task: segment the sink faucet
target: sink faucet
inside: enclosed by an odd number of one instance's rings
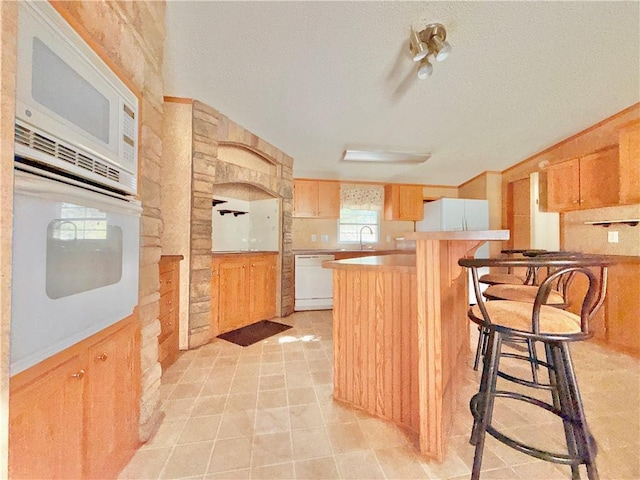
[[[363,245],[362,236],[363,230],[368,229],[370,234],[373,235],[374,232],[373,231],[369,226],[366,225],[362,227],[359,232],[359,236],[360,250],[363,250]]]

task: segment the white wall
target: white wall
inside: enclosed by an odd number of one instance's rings
[[[249,242],[250,249],[264,251],[279,251],[279,199],[266,199],[264,200],[257,200],[250,203],[250,219]]]
[[[279,199],[256,200],[252,202],[225,197],[215,196],[216,199],[224,200],[228,202],[214,206],[212,213],[212,251],[235,251],[246,250],[279,251]],[[235,216],[229,213],[220,216],[219,210],[232,210],[248,212],[246,214]]]

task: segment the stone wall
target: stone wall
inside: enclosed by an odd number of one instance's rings
[[[162,74],[165,2],[97,1],[60,1],[53,4],[58,10],[139,96],[141,116],[139,138],[139,197],[142,202],[139,301],[139,308],[141,327],[141,367],[142,377],[140,423],[140,440],[147,441],[160,424],[159,393],[161,369],[158,362],[159,306],[159,276],[158,263],[161,253],[160,236],[161,232],[160,209],[160,161],[162,150],[163,104],[163,85]]]
[[[189,332],[189,349],[207,343],[211,338],[210,324],[211,314],[211,288],[212,210],[213,184],[215,180],[218,143],[218,130],[219,112],[200,102],[194,100],[192,112],[192,174],[190,251]]]
[[[282,264],[279,269],[281,280],[277,286],[279,314],[283,316],[293,313],[293,259],[291,250],[292,176],[293,159],[282,152],[236,124],[209,106],[196,100],[167,97],[167,103],[182,104],[189,109],[181,121],[191,124],[183,129],[191,137],[186,159],[177,159],[183,154],[172,151],[173,143],[167,136],[167,152],[165,170],[174,162],[189,162],[189,172],[186,181],[190,182],[190,200],[188,212],[185,207],[184,215],[167,207],[163,213],[163,218],[169,229],[181,224],[184,229],[188,214],[188,235],[176,244],[167,246],[171,253],[184,255],[188,260],[188,281],[185,286],[187,294],[188,320],[181,323],[181,330],[187,333],[185,343],[181,343],[181,347],[194,348],[209,342],[216,333],[211,330],[211,308],[212,216],[213,210],[211,201],[218,190],[247,189],[255,193],[259,189],[263,197],[282,198]],[[242,150],[240,157],[250,160],[248,166],[230,162],[220,158],[220,153],[233,151],[239,154]],[[181,116],[171,116],[171,107],[166,107],[168,113],[166,126],[170,132],[181,127],[175,120]],[[162,191],[166,202],[176,203],[171,198],[171,189]]]
[[[293,158],[226,117],[220,116],[218,141],[222,145],[235,145],[240,148],[244,148],[270,161],[278,166],[276,175],[269,175],[217,160],[215,184],[241,182],[256,185],[282,198],[282,231],[280,311],[280,316],[286,316],[293,313],[294,303],[292,236],[293,188]]]

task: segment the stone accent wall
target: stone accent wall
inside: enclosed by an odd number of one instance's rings
[[[211,266],[212,199],[216,185],[230,183],[250,184],[259,187],[274,196],[282,198],[283,234],[280,297],[280,316],[286,316],[293,312],[293,292],[292,217],[293,187],[292,173],[293,159],[276,148],[228,119],[212,108],[198,101],[193,101],[192,126],[193,131],[192,148],[193,159],[192,174],[189,303],[189,349],[210,342],[212,334],[210,330],[211,300],[210,294]],[[218,145],[222,144],[245,149],[277,166],[275,176],[222,161],[218,157]]]
[[[184,255],[188,263],[184,286],[181,291],[188,313],[188,321],[181,322],[181,330],[187,341],[180,346],[191,349],[208,343],[216,332],[211,331],[211,312],[212,212],[212,199],[216,193],[216,186],[226,184],[235,188],[247,188],[253,192],[261,190],[265,198],[273,197],[282,199],[282,213],[283,249],[280,281],[277,288],[279,312],[283,317],[293,312],[293,259],[291,251],[292,245],[292,158],[231,121],[214,109],[196,100],[167,97],[167,104],[173,103],[173,107],[166,107],[167,116],[165,126],[167,131],[164,174],[170,175],[175,162],[189,168],[181,181],[190,184],[180,192],[189,193],[189,205],[177,210],[173,206],[178,201],[170,199],[176,194],[169,185],[164,185],[163,193],[165,205],[172,204],[163,208],[163,220],[169,228],[182,228],[186,234],[178,239],[163,233],[163,247],[172,253]],[[219,146],[225,146],[225,152],[229,153],[229,149],[240,149],[253,160],[243,165],[221,160]],[[187,135],[186,143],[175,144],[174,133],[182,131]],[[174,116],[178,104],[183,114]],[[259,168],[268,164],[269,168]]]
[[[141,383],[140,439],[144,442],[149,439],[159,425],[161,419],[159,407],[160,396],[159,392],[161,369],[158,362],[159,306],[159,276],[158,263],[161,253],[160,237],[162,225],[160,218],[160,161],[162,150],[163,104],[163,83],[162,74],[165,2],[99,1],[60,1],[53,4],[76,29],[119,73],[137,92],[140,98],[139,167],[139,197],[142,202],[139,301],[139,310],[141,326]]]
[[[189,326],[189,349],[209,342],[211,338],[210,324],[211,314],[211,290],[212,208],[213,186],[216,173],[216,162],[218,147],[218,132],[219,112],[200,102],[194,100],[192,112],[192,152],[193,156],[192,181],[190,257]]]
[[[238,182],[249,183],[260,187],[282,198],[282,228],[281,301],[280,316],[286,316],[293,313],[294,303],[292,236],[293,188],[293,158],[226,117],[221,116],[219,126],[219,135],[218,140],[220,144],[233,144],[245,148],[279,166],[278,174],[274,176],[254,171],[217,160],[215,184]]]

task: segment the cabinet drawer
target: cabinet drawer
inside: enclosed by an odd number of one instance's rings
[[[161,342],[167,337],[175,331],[176,327],[177,320],[175,312],[171,312],[163,315],[160,315],[159,320],[161,327],[161,332],[158,337],[158,341]]]
[[[160,302],[160,315],[163,315],[172,312],[176,311],[178,307],[178,297],[175,292],[170,291],[161,295]]]
[[[160,275],[160,294],[163,295],[171,291],[177,287],[177,276],[174,271],[170,271]]]

